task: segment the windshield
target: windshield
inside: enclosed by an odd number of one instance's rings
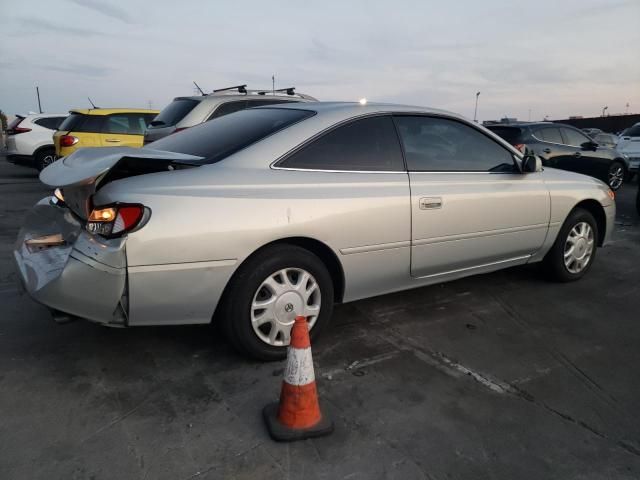
[[[270,135],[314,115],[314,111],[284,108],[264,108],[260,108],[244,110],[227,115],[169,136],[152,143],[148,148],[198,156],[205,158],[187,163],[198,164],[208,164],[217,162],[238,151]]]
[[[625,130],[622,135],[625,136],[635,137],[640,136],[640,124],[637,124]]]
[[[150,125],[155,126],[162,127],[175,125],[179,122],[199,103],[197,100],[189,99],[176,99],[162,110],[153,120]]]

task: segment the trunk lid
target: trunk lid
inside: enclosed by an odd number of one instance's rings
[[[187,162],[202,159],[202,157],[174,152],[126,147],[106,147],[81,149],[45,168],[40,174],[40,180],[45,184],[54,188],[62,188],[65,202],[69,208],[83,219],[87,218],[93,207],[91,203],[91,197],[104,182],[133,176],[185,168],[191,168],[196,165],[180,165],[180,162]]]

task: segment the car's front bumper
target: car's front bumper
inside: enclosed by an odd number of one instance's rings
[[[638,172],[640,169],[640,156],[632,156],[634,157],[629,157],[628,160],[629,171],[634,172]]]
[[[117,326],[126,324],[127,307],[126,302],[126,260],[123,239],[102,240],[89,234],[69,210],[51,203],[50,196],[39,202],[29,213],[20,232],[13,252],[19,279],[27,293],[35,300],[56,311],[105,324]]]

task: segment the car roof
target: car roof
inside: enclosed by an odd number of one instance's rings
[[[298,94],[294,95],[279,94],[275,95],[267,94],[263,95],[253,94],[227,93],[221,94],[213,94],[194,96],[185,96],[175,97],[172,101],[183,100],[191,100],[199,102],[222,102],[244,100],[267,100],[271,99],[282,100],[286,100],[296,102],[314,101],[313,97],[307,96],[308,95],[302,96]]]
[[[158,114],[160,110],[156,110],[133,108],[97,108],[95,109],[75,109],[69,110],[69,113],[73,113],[87,115],[108,115],[116,113],[139,113]]]
[[[347,118],[366,114],[385,113],[414,113],[439,115],[457,118],[467,120],[466,118],[458,114],[445,110],[427,107],[387,103],[369,102],[362,104],[359,102],[310,102],[306,103],[298,103],[293,105],[279,104],[263,106],[258,108],[275,108],[296,109],[313,111],[319,114],[333,113]]]

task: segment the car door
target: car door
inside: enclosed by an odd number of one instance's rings
[[[477,269],[490,269],[523,263],[542,246],[547,232],[550,213],[549,193],[539,172],[523,174],[515,163],[513,154],[493,138],[476,127],[456,119],[432,116],[396,115],[395,120],[401,138],[410,179],[412,228],[411,237],[411,273],[412,277],[459,276],[461,272]]]
[[[559,127],[555,126],[536,127],[532,134],[537,142],[527,146],[533,148],[534,153],[540,157],[543,165],[556,168],[560,168],[559,161],[567,155],[571,155],[575,152],[565,145]]]
[[[563,161],[566,169],[601,179],[606,182],[611,159],[607,148],[598,148],[597,144],[590,138],[580,131],[571,127],[562,126],[560,129],[565,144],[573,150],[573,154],[566,157]]]
[[[409,180],[404,166],[400,144],[391,115],[375,115],[348,121],[322,133],[278,162],[274,168],[289,172],[279,172],[277,182],[289,182],[293,189],[303,189],[305,198],[316,199],[313,207],[303,214],[309,220],[305,233],[331,246],[338,254],[345,274],[345,297],[351,300],[386,293],[401,288],[409,282],[411,216]],[[287,215],[297,216],[297,207],[293,204]]]
[[[139,141],[131,134],[130,119],[130,115],[123,113],[118,113],[105,116],[102,128],[102,136],[101,134],[102,146],[106,147],[113,146],[125,146],[134,147],[141,146],[141,140]]]

